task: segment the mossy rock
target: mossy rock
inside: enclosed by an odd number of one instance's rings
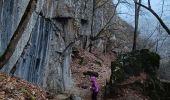
[[[122,65],[121,62],[115,61],[111,63],[111,78],[110,79],[112,80],[109,82],[113,84],[116,83],[123,81],[125,77],[125,73]]]
[[[157,54],[153,52],[151,52],[147,49],[141,49],[143,50],[138,50],[134,52],[126,53],[128,54],[121,55],[121,57],[119,57],[119,61],[122,61],[123,63],[123,68],[124,68],[126,73],[130,75],[139,75],[139,73],[144,71],[145,72],[149,74],[156,74],[157,71],[159,67],[160,61],[160,56]]]
[[[156,74],[157,70],[159,69],[160,61],[160,56],[156,53],[147,51],[147,50],[144,49],[140,51],[141,57],[142,59],[141,60],[142,66],[145,72],[149,74]]]
[[[147,76],[148,76],[147,80],[143,83],[138,82],[136,81],[132,86],[132,88],[136,88],[139,92],[140,91],[147,96],[148,96],[153,100],[167,100],[164,98],[168,98],[169,93],[170,94],[169,90],[166,90],[164,85],[157,79],[157,71],[159,67],[160,61],[160,57],[157,53],[151,52],[147,49],[141,49],[143,50],[138,50],[134,52],[132,52],[125,54],[119,55],[117,58],[117,60],[111,63],[111,71],[110,84],[113,84],[110,86],[116,86],[116,84],[118,84],[122,81],[128,76],[138,75],[142,72],[146,72]]]
[[[81,57],[79,63],[79,65],[83,65],[84,59],[85,58]]]

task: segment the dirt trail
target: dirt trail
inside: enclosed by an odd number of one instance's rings
[[[89,87],[90,85],[89,76],[85,76],[84,77],[83,72],[90,71],[94,71],[99,73],[99,77],[97,79],[98,82],[100,87],[100,92],[98,98],[100,99],[102,95],[101,91],[106,82],[106,80],[110,80],[109,79],[111,72],[110,68],[111,60],[115,59],[114,58],[110,53],[104,54],[102,52],[95,50],[97,51],[93,51],[93,53],[89,53],[88,51],[83,50],[79,50],[79,52],[77,56],[73,58],[73,61],[71,65],[73,80],[74,78],[75,87],[76,88],[71,91],[74,91],[75,94],[79,95],[85,100],[90,100],[91,91],[90,91]]]

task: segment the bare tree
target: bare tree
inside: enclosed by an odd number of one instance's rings
[[[105,24],[97,33],[93,33],[93,28],[94,28],[93,24],[95,12],[97,9],[103,6],[109,2],[109,0],[107,0],[102,3],[98,6],[96,5],[98,4],[100,4],[98,3],[103,1],[101,0],[99,0],[97,3],[97,4],[94,4],[97,2],[94,2],[96,0],[93,0],[93,6],[94,6],[93,9],[92,14],[93,12],[92,17],[91,30],[90,41],[89,48],[89,52],[91,52],[93,44],[92,43],[92,42],[101,38],[103,37],[100,37],[103,32],[104,34],[104,30],[105,32],[111,25],[110,24],[112,20],[116,14],[116,10],[121,1],[122,0],[118,0],[117,4],[115,6],[113,13],[106,23]]]
[[[140,6],[139,6],[135,3],[135,27],[133,41],[133,46],[132,51],[135,51],[136,49],[136,42],[138,30],[139,18]],[[137,1],[139,0],[134,0],[134,2],[140,3],[141,3],[142,0]]]
[[[93,0],[92,4],[93,3],[92,13],[91,24],[91,31],[90,38],[89,51],[90,53],[92,50],[92,39],[91,39],[93,36],[93,25],[95,12],[95,8],[96,2],[95,1],[97,0]]]
[[[134,1],[135,3],[136,4],[146,9],[154,15],[161,25],[170,36],[170,30],[167,25],[166,25],[161,17],[152,9],[150,4],[150,0],[148,0],[148,6],[142,4],[138,2]]]

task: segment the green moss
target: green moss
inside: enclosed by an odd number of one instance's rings
[[[21,90],[21,91],[26,97],[26,99],[31,100],[36,100],[36,97],[30,93],[29,92],[26,87],[22,87]]]
[[[28,90],[24,87],[22,87],[21,90],[22,93],[27,94],[28,94]]]
[[[149,74],[156,74],[157,69],[159,68],[160,60],[160,56],[157,54],[153,52],[151,52],[147,49],[141,49],[143,50],[139,50],[135,52],[131,52],[123,55],[122,54],[120,58],[119,56],[119,61],[122,61],[123,63],[123,68],[125,69],[125,73],[129,74],[130,75],[138,75],[139,73],[144,71],[145,72]]]
[[[160,62],[160,56],[157,54],[156,53],[147,51],[145,49],[140,51],[141,55],[141,59],[142,57],[141,61],[143,68],[145,71],[146,72],[150,74],[156,74],[157,69],[159,68]]]
[[[138,50],[134,52],[126,53],[128,54],[119,55],[117,58],[117,60],[111,63],[111,70],[110,85],[111,87],[116,86],[116,84],[120,82],[126,78],[126,77],[134,75],[138,75],[142,72],[144,72],[146,73],[148,77],[146,81],[143,83],[142,83],[139,81],[137,81],[131,86],[132,88],[142,92],[144,95],[148,96],[153,100],[168,100],[170,93],[170,89],[165,89],[168,87],[170,87],[170,85],[165,87],[157,78],[157,71],[159,67],[160,61],[160,56],[157,54],[153,52],[151,52],[147,49],[141,49],[143,50]]]
[[[113,62],[111,64],[111,79],[110,77],[111,81],[109,81],[113,84],[120,82],[124,80],[125,76],[124,70],[122,65],[121,62],[117,61]]]
[[[31,100],[36,100],[35,96],[31,95]]]
[[[84,59],[85,58],[81,57],[79,63],[79,65],[82,65],[84,61]]]

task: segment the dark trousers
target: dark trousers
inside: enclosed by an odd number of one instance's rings
[[[97,100],[97,95],[98,93],[97,92],[93,92],[91,97],[92,99],[93,100]]]

